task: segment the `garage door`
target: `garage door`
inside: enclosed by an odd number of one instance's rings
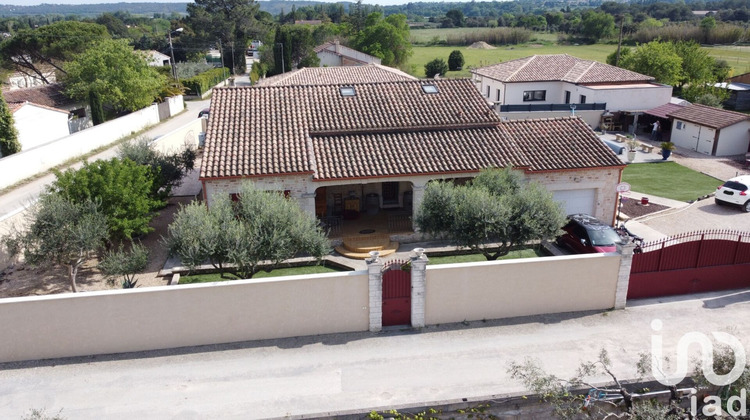
[[[566,215],[578,213],[583,213],[593,215],[595,212],[595,189],[583,189],[579,190],[570,190],[554,191],[553,194],[555,200],[562,203]]]

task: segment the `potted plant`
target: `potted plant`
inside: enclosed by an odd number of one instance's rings
[[[635,139],[631,139],[626,142],[627,150],[627,156],[628,162],[634,162],[636,155],[637,149],[639,145],[638,141],[634,140]]]
[[[660,144],[662,157],[663,157],[663,160],[667,160],[671,154],[672,151],[675,147],[673,143],[668,141],[667,142],[663,142]]]

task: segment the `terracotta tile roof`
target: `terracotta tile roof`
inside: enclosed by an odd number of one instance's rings
[[[517,166],[528,166],[511,140],[505,137],[497,127],[475,129],[428,131],[401,133],[349,135],[313,137],[312,141],[317,167],[313,178],[318,180],[383,177],[392,176],[463,172],[475,172],[490,166],[504,167],[510,164]]]
[[[718,129],[730,126],[741,122],[750,119],[750,115],[708,106],[696,104],[691,104],[669,114],[667,116],[691,122],[708,127]]]
[[[666,119],[670,113],[683,109],[686,106],[684,105],[669,103],[665,104],[649,110],[644,113]]]
[[[14,113],[26,105],[30,105],[49,110],[66,114],[69,114],[69,111],[34,103],[26,101],[24,102],[17,102],[9,103],[8,106],[12,113]]]
[[[619,167],[623,164],[610,148],[606,146],[583,120],[577,117],[565,117],[544,119],[507,121],[500,124],[499,129],[512,139],[519,148],[524,159],[529,162],[529,170],[534,171],[548,171],[605,167]]]
[[[27,101],[36,104],[54,108],[59,108],[75,104],[75,102],[64,94],[61,85],[57,84],[49,84],[30,88],[2,91],[3,96],[8,103],[22,103]]]
[[[474,73],[504,82],[525,82],[562,81],[579,84],[598,83],[612,83],[653,81],[654,78],[610,65],[589,60],[585,60],[565,54],[557,55],[536,55],[479,68],[472,70]]]
[[[488,106],[469,79],[442,79],[444,80],[354,84],[357,96],[341,97],[338,85],[316,86],[281,86],[215,89],[212,101],[200,178],[234,177],[310,173],[317,180],[437,173],[474,172],[490,165],[503,166],[511,164],[537,171],[613,166],[621,166],[619,159],[603,144],[583,121],[577,118],[503,122]],[[439,89],[437,94],[424,94],[421,85],[433,84]]]
[[[367,64],[369,65],[357,66],[315,67],[298,69],[287,73],[266,78],[258,82],[257,86],[325,85],[334,84],[347,84],[377,82],[391,82],[409,80],[416,80],[418,79],[398,69],[376,64]]]

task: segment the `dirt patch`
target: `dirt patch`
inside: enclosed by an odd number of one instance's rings
[[[0,272],[0,298],[66,293],[71,291],[66,269],[61,267],[50,269],[40,269],[18,264],[13,268]],[[167,286],[168,279],[156,276],[168,257],[168,252],[161,242],[161,238],[167,236],[167,228],[180,206],[190,202],[193,197],[173,197],[169,201],[167,206],[159,211],[158,215],[151,221],[150,226],[155,230],[140,238],[141,243],[149,250],[149,262],[144,272],[136,276],[139,287]],[[77,277],[77,284],[79,291],[87,291],[119,289],[121,280],[117,279],[114,284],[109,284],[96,267],[97,259],[93,257],[82,266]]]
[[[544,46],[543,44],[533,43],[532,44],[528,44],[528,47],[533,48],[540,48]]]
[[[635,218],[660,211],[665,210],[670,208],[670,207],[662,205],[651,203],[647,205],[642,205],[640,199],[627,198],[623,200],[621,210],[622,213],[626,215],[630,218]]]
[[[483,49],[488,50],[495,49],[497,48],[483,41],[479,41],[474,43],[467,47],[467,48],[472,49]]]

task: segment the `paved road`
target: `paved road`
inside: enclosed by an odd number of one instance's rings
[[[608,350],[619,378],[634,378],[638,356],[651,350],[651,320],[661,319],[665,356],[674,355],[678,339],[687,332],[730,331],[741,339],[746,348],[750,342],[750,323],[737,321],[750,317],[750,291],[641,301],[622,311],[541,316],[493,322],[450,325],[409,332],[365,333],[290,339],[125,355],[120,357],[96,357],[47,362],[0,365],[0,419],[16,419],[31,408],[46,408],[50,413],[62,409],[66,419],[251,419],[380,407],[393,407],[418,401],[427,402],[521,392],[523,388],[506,373],[509,362],[531,357],[542,361],[545,369],[560,376],[572,376],[581,360],[594,360],[601,347]]]
[[[44,191],[45,187],[56,179],[53,174],[49,174],[4,194],[0,196],[0,221],[1,221],[21,211],[36,200],[40,193]],[[199,110],[208,106],[210,100],[204,100],[200,101],[192,101],[186,102],[187,108],[185,112],[157,125],[144,133],[144,136],[155,138],[168,133],[186,124],[191,120],[196,118]],[[89,161],[104,159],[108,159],[115,156],[117,147],[113,147],[98,154],[90,158]],[[83,165],[79,163],[71,166],[73,168],[77,168]]]

